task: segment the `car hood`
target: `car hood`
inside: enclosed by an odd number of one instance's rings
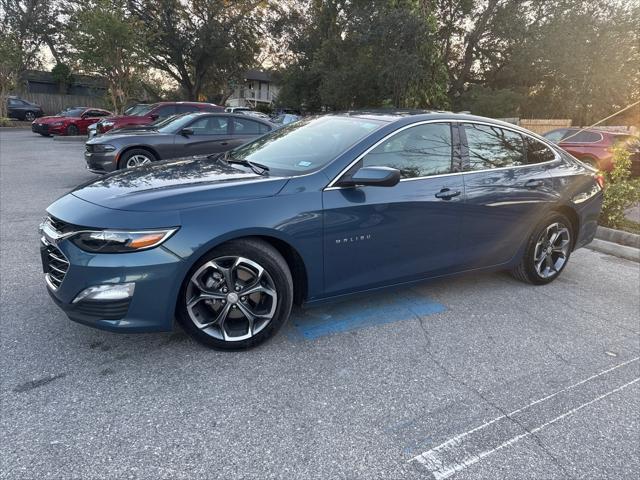
[[[128,139],[134,137],[141,139],[144,138],[155,138],[167,135],[173,136],[175,134],[163,133],[150,129],[123,129],[115,131],[111,130],[105,133],[105,136],[97,137],[88,141],[87,144],[103,143],[107,141],[106,137],[108,134],[108,141],[113,142],[122,139]]]
[[[72,117],[52,116],[47,116],[43,117],[40,117],[35,120],[36,123],[41,124],[49,124],[57,122],[70,120],[77,119],[76,117]]]
[[[119,210],[138,211],[158,211],[179,210],[212,204],[233,202],[248,199],[273,196],[279,192],[287,182],[287,178],[264,176],[239,168],[235,168],[205,157],[190,157],[146,165],[114,173],[80,186],[70,193],[75,196],[97,205]]]

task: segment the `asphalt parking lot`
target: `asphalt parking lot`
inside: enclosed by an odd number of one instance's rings
[[[2,425],[0,479],[239,479],[418,479],[606,479],[637,478],[640,474],[640,265],[585,249],[575,252],[561,278],[547,287],[529,287],[502,273],[473,275],[297,312],[288,326],[269,342],[251,351],[229,353],[207,350],[179,331],[170,334],[120,335],[94,330],[69,321],[53,304],[46,291],[39,258],[37,226],[48,204],[75,186],[94,177],[84,169],[83,143],[54,141],[23,130],[0,130],[1,419]]]

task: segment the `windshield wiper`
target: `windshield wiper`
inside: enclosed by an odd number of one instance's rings
[[[269,171],[269,167],[256,162],[253,162],[248,160],[240,159],[226,158],[225,161],[229,164],[236,164],[246,166],[250,168],[254,173],[261,175],[265,175]]]

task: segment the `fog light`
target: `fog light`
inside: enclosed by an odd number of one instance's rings
[[[78,294],[72,303],[77,303],[83,300],[106,301],[123,300],[132,297],[135,289],[135,283],[122,283],[120,284],[107,284],[94,286],[87,288]]]

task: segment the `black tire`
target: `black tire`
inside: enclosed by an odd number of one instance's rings
[[[66,134],[69,136],[77,136],[79,133],[78,127],[76,125],[72,124],[68,126],[66,130]]]
[[[571,222],[569,221],[567,217],[557,212],[550,212],[539,222],[528,240],[524,254],[519,265],[511,271],[512,275],[517,279],[526,283],[537,285],[542,285],[547,284],[558,278],[560,274],[568,262],[574,243],[574,234]],[[549,230],[554,224],[558,224],[568,231],[568,241],[566,254],[564,260],[560,263],[561,258],[559,253],[553,268],[549,268],[549,276],[541,275],[536,266],[537,260],[541,257],[535,258],[538,252],[546,253],[546,249],[539,250],[543,246],[538,244],[543,234]],[[553,264],[553,258],[549,252],[550,259]]]
[[[24,115],[24,120],[27,121],[31,121],[35,120],[36,116],[36,114],[35,113],[31,111],[27,111]]]
[[[44,137],[48,137],[52,136],[50,134],[40,133],[39,134]]]
[[[241,350],[256,346],[275,334],[288,321],[293,301],[293,282],[288,264],[279,252],[268,244],[256,238],[246,238],[228,242],[219,246],[202,257],[189,272],[183,282],[176,309],[176,317],[187,333],[202,344],[215,349],[226,350]],[[214,277],[208,275],[208,272],[219,273],[216,269],[208,270],[209,262],[216,260],[220,264],[235,257],[250,260],[264,269],[270,288],[274,289],[277,296],[276,306],[271,305],[272,315],[257,332],[248,338],[239,340],[226,340],[222,338],[218,325],[202,329],[197,326],[187,307],[187,296],[191,299],[195,298],[192,278],[205,268],[202,278],[207,278],[207,282],[215,282]],[[242,315],[240,301],[246,306],[249,297],[240,297],[236,294],[235,301],[228,300],[228,306],[238,309],[231,312],[225,322],[235,322],[242,328],[243,322],[247,323],[246,316]],[[211,314],[209,320],[220,315],[213,305],[204,305],[204,315]],[[222,278],[218,284],[208,286],[218,292],[223,293],[221,286],[228,285]],[[249,334],[250,330],[247,326],[245,330],[236,330],[238,337]],[[226,295],[229,300],[233,291]],[[236,319],[231,318],[232,314],[238,315]],[[219,309],[223,308],[221,304],[217,304]],[[238,273],[235,278],[240,282]],[[254,305],[248,305],[254,310]],[[225,335],[230,332],[225,329]],[[226,300],[217,300],[218,303]],[[247,288],[252,286],[247,284]]]
[[[144,149],[133,149],[124,153],[120,159],[118,163],[118,169],[125,169],[133,167],[137,165],[129,165],[132,159],[136,157],[145,157],[151,162],[157,161],[157,157],[149,151]]]

